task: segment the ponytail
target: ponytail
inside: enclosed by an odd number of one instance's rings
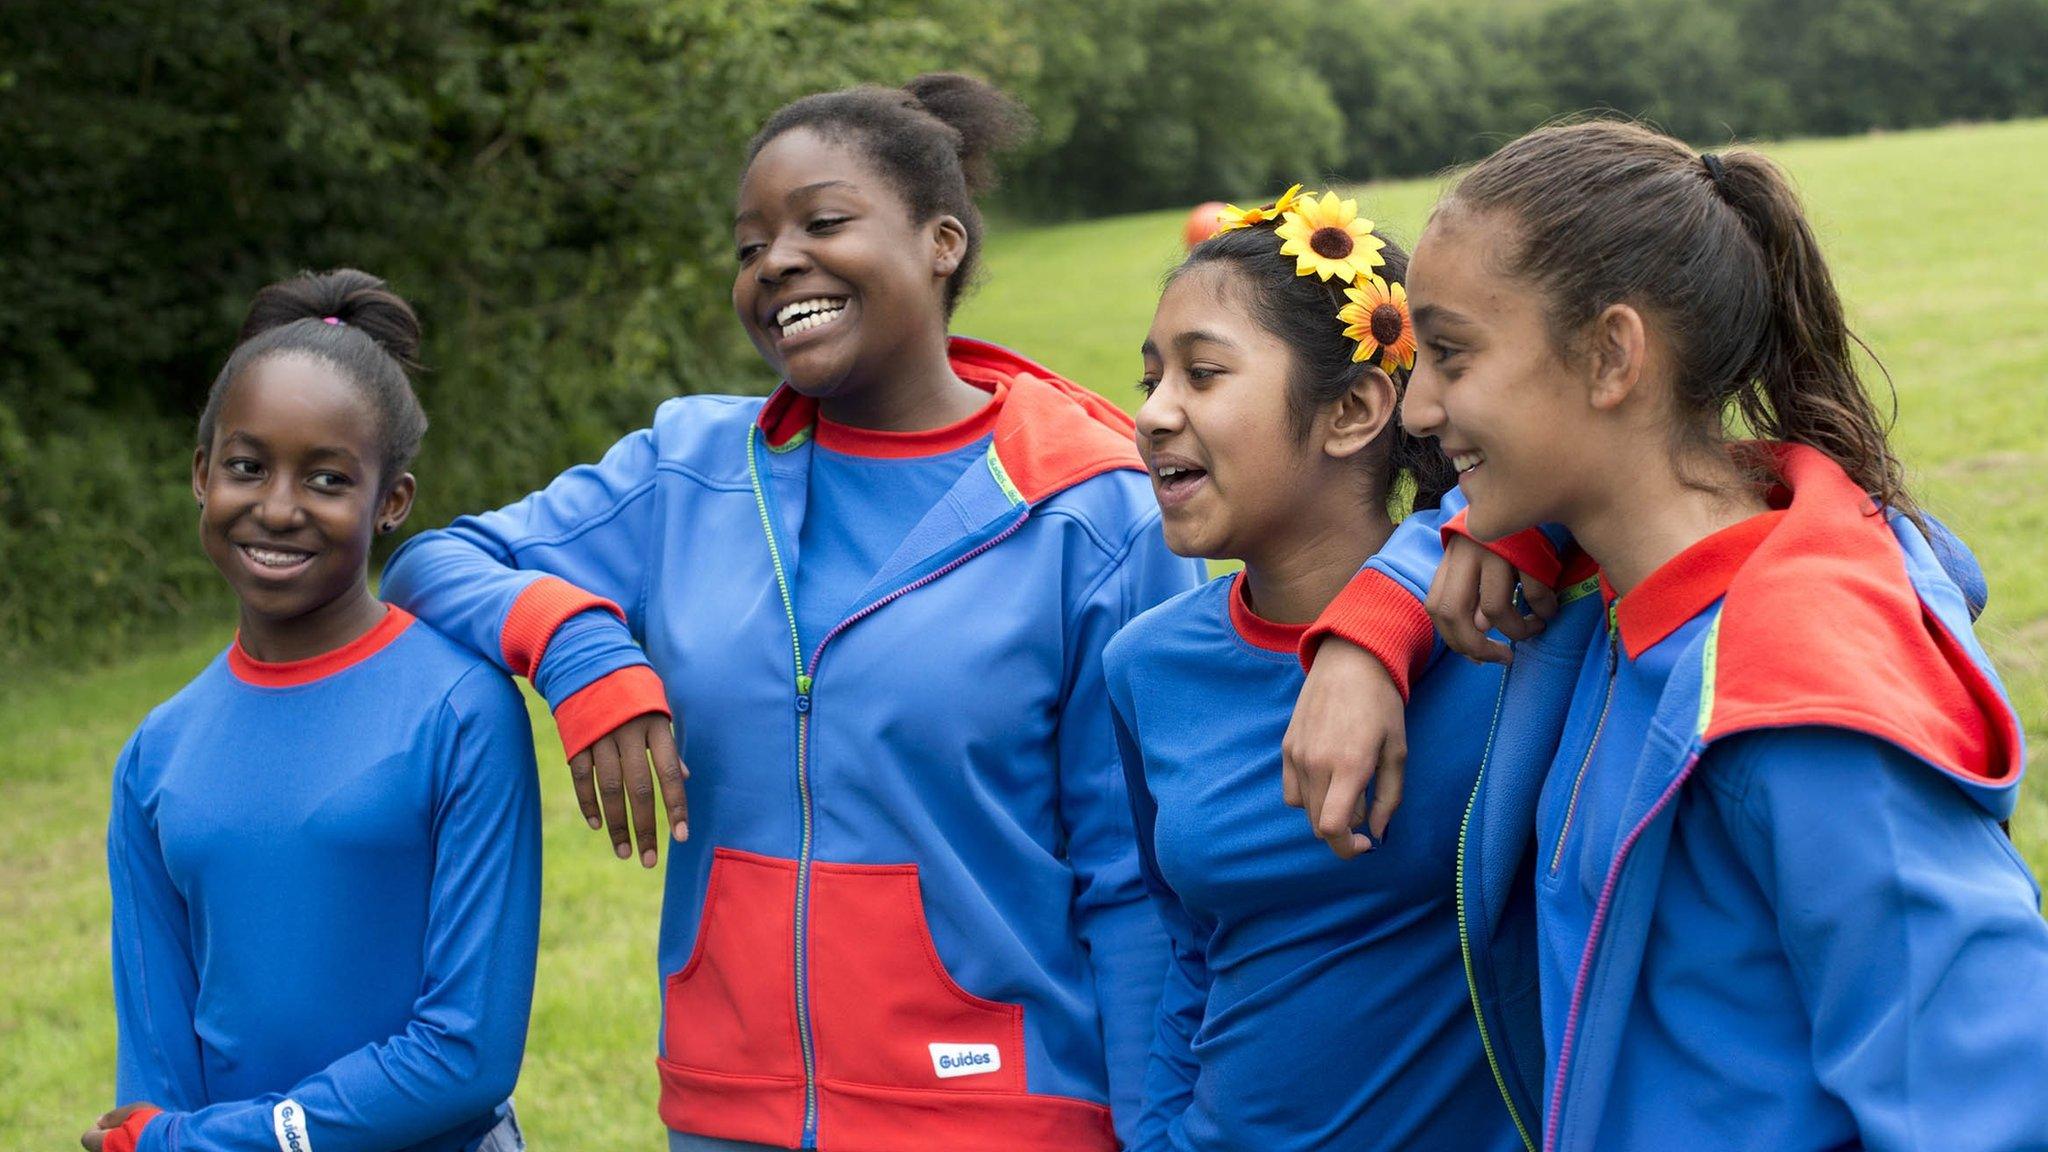
[[[1790,182],[1772,161],[1751,151],[1702,156],[1670,137],[1634,123],[1598,120],[1542,128],[1512,142],[1464,175],[1438,211],[1500,212],[1510,221],[1518,241],[1506,271],[1538,285],[1548,295],[1553,339],[1564,347],[1606,306],[1631,301],[1661,320],[1673,352],[1682,436],[1720,438],[1723,415],[1732,407],[1756,437],[1804,444],[1825,453],[1882,506],[1919,516],[1887,438],[1889,426],[1863,388],[1849,347],[1862,344],[1849,329],[1829,271]]]
[[[1918,517],[1918,509],[1907,492],[1901,464],[1890,448],[1886,432],[1896,416],[1896,397],[1890,417],[1881,416],[1858,375],[1850,344],[1869,350],[1850,330],[1830,272],[1790,182],[1776,164],[1757,153],[1744,151],[1715,158],[1722,174],[1713,182],[1761,251],[1768,281],[1771,318],[1748,385],[1737,392],[1734,403],[1747,425],[1761,438],[1804,444],[1824,452],[1881,505]]]

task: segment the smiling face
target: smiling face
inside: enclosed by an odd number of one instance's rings
[[[410,507],[414,483],[407,473],[380,492],[380,429],[377,413],[368,396],[323,359],[286,353],[258,359],[229,384],[216,414],[211,444],[200,446],[194,460],[193,489],[201,504],[200,533],[203,547],[241,601],[245,626],[285,626],[367,598],[367,562],[376,526],[401,523]]]
[[[1167,544],[1178,555],[1216,559],[1235,558],[1257,568],[1291,552],[1335,519],[1357,519],[1364,504],[1357,452],[1370,442],[1392,410],[1392,385],[1380,374],[1362,395],[1380,395],[1378,416],[1332,433],[1337,410],[1318,412],[1305,437],[1300,434],[1288,399],[1297,356],[1283,340],[1257,323],[1237,295],[1251,288],[1227,264],[1213,263],[1189,267],[1173,279],[1162,295],[1143,348],[1145,402],[1137,414],[1137,442],[1160,504]]]
[[[800,127],[772,138],[756,155],[740,184],[734,233],[739,269],[733,285],[733,303],[745,330],[767,364],[800,393],[816,398],[843,397],[889,379],[898,366],[945,353],[945,284],[966,251],[966,234],[958,220],[945,214],[920,224],[893,185],[855,150]]]
[[[1451,207],[1438,214],[1418,242],[1410,262],[1407,289],[1420,349],[1401,409],[1403,424],[1416,436],[1436,436],[1459,472],[1459,482],[1469,500],[1468,527],[1481,539],[1493,539],[1538,523],[1566,520],[1609,454],[1600,447],[1608,432],[1589,401],[1589,368],[1569,361],[1555,346],[1546,312],[1547,300],[1534,286],[1500,273],[1513,232],[1503,221]]]

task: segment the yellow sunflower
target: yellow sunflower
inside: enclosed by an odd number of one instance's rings
[[[1272,205],[1243,209],[1227,204],[1222,212],[1218,214],[1219,232],[1243,228],[1275,219],[1293,208],[1299,199],[1302,185],[1294,184]]]
[[[1398,282],[1389,284],[1376,275],[1367,275],[1355,286],[1345,290],[1349,302],[1338,312],[1338,319],[1346,323],[1345,335],[1359,342],[1353,357],[1354,362],[1362,362],[1379,355],[1381,368],[1390,374],[1397,369],[1412,369],[1415,361],[1417,342],[1404,287]]]
[[[1381,252],[1385,243],[1373,234],[1373,221],[1357,217],[1357,200],[1340,200],[1335,192],[1325,192],[1320,200],[1305,196],[1285,217],[1275,233],[1283,238],[1282,254],[1297,257],[1297,275],[1318,274],[1325,282],[1334,276],[1351,283],[1385,262]]]

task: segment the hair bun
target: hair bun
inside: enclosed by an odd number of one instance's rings
[[[920,75],[902,86],[918,106],[958,133],[957,149],[970,194],[979,194],[995,185],[994,154],[1007,150],[1027,139],[1036,124],[1025,106],[985,81],[958,72],[939,72]]]
[[[333,319],[363,333],[408,371],[418,370],[421,331],[417,315],[409,304],[389,288],[383,280],[360,270],[343,268],[320,273],[306,272],[263,288],[253,300],[238,336],[238,344],[271,329],[303,320]]]

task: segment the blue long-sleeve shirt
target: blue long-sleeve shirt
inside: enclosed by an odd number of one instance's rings
[[[1295,652],[1301,630],[1259,620],[1241,601],[1241,577],[1219,578],[1146,613],[1110,644],[1105,668],[1135,810],[1144,871],[1174,946],[1145,1080],[1145,1103],[1131,1147],[1139,1152],[1401,1148],[1514,1149],[1521,1145],[1488,1067],[1461,966],[1455,883],[1460,820],[1484,752],[1501,669],[1452,658],[1435,659],[1419,679],[1408,710],[1411,756],[1399,828],[1373,853],[1347,862],[1332,855],[1281,797],[1279,748],[1304,677]]]
[[[395,608],[368,634],[337,651],[292,665],[261,665],[232,648],[147,718],[125,747],[115,773],[108,843],[118,1044],[117,1103],[149,1102],[167,1110],[145,1128],[139,1152],[271,1152],[294,1123],[320,1152],[462,1152],[497,1124],[520,1068],[531,997],[539,918],[538,798],[529,720],[515,686],[500,672]]]

